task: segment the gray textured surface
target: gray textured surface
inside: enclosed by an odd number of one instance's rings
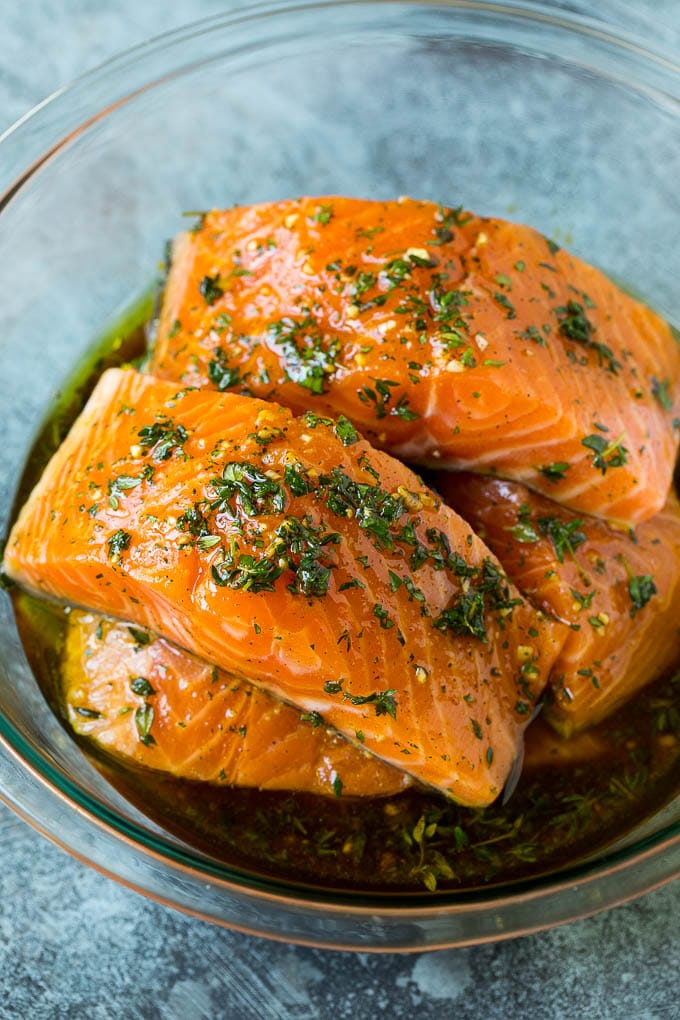
[[[0,1018],[58,1018],[98,1020],[129,1017],[193,1020],[197,1018],[325,1018],[420,1017],[493,1018],[518,1017],[659,1020],[680,1017],[678,917],[680,913],[680,882],[624,907],[554,931],[498,945],[407,957],[336,954],[273,943],[213,928],[155,905],[101,877],[46,843],[6,809],[0,806]],[[62,83],[127,46],[225,6],[204,0],[177,0],[171,6],[155,0],[120,0],[107,6],[91,0],[28,0],[4,6],[0,48],[0,129]],[[680,5],[674,0],[639,3],[609,0],[608,12],[677,51],[680,37]],[[574,2],[558,5],[588,10],[589,4]]]

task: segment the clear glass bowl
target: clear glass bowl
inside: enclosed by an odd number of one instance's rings
[[[196,24],[125,54],[51,98],[11,130],[0,142],[0,378],[2,382],[0,465],[0,535],[6,530],[19,476],[40,424],[61,386],[105,325],[152,281],[165,241],[185,225],[183,211],[311,193],[343,193],[386,198],[405,193],[531,223],[634,288],[666,317],[680,325],[680,196],[676,161],[680,146],[680,67],[629,38],[611,35],[597,23],[528,3],[451,2],[445,3],[286,3],[247,9]],[[479,893],[375,898],[325,893],[255,878],[209,860],[151,822],[113,790],[80,752],[47,707],[24,655],[8,596],[0,594],[0,794],[32,825],[91,865],[150,896],[205,918],[259,934],[325,946],[395,950],[458,945],[506,937],[566,921],[636,896],[680,874],[680,803],[675,803],[616,847],[568,871]]]

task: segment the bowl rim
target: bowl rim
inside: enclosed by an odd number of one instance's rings
[[[133,853],[139,852],[192,879],[209,878],[215,888],[271,903],[318,908],[359,919],[381,917],[414,920],[466,913],[483,913],[519,902],[547,902],[560,892],[583,890],[604,877],[612,878],[636,864],[662,865],[653,882],[638,880],[637,887],[561,917],[507,931],[427,943],[430,948],[486,942],[546,928],[622,903],[680,875],[680,853],[675,864],[665,856],[680,845],[680,823],[675,822],[623,849],[604,851],[597,857],[545,875],[465,892],[361,894],[315,888],[298,883],[253,876],[158,839],[102,804],[35,752],[13,725],[0,713],[0,768],[10,760],[39,788]],[[586,16],[527,0],[437,0],[298,0],[275,0],[267,3],[247,4],[236,10],[203,18],[127,49],[55,91],[0,134],[0,145],[10,148],[37,124],[41,135],[41,117],[49,122],[50,115],[74,95],[86,94],[92,84],[101,83],[134,65],[143,66],[148,57],[174,48],[190,37],[296,15],[334,11],[433,9],[441,13],[498,15],[586,36],[655,67],[668,82],[667,91],[643,81],[640,86],[672,101],[674,112],[680,111],[680,63],[635,35]],[[52,129],[56,136],[14,179],[0,183],[0,214],[38,170],[76,137],[141,92],[159,85],[161,77],[129,90],[109,104],[80,117],[78,124],[65,125],[58,120]],[[81,852],[52,827],[42,825],[35,813],[24,809],[0,783],[0,799],[48,838],[98,870],[171,906],[196,914],[189,906],[155,893],[143,884],[129,881]],[[291,937],[211,916],[210,920],[253,933],[291,941]],[[421,945],[398,947],[350,943],[343,947],[394,951],[425,948]],[[337,938],[327,943],[315,937],[295,941],[338,948],[344,944]],[[177,66],[166,77],[184,74],[193,64]]]

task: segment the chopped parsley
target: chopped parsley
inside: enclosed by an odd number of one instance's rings
[[[629,578],[628,587],[628,592],[632,603],[630,613],[632,618],[638,611],[644,608],[653,596],[657,594],[657,589],[652,575],[635,575]]]
[[[342,517],[353,516],[361,528],[370,534],[379,548],[392,549],[394,545],[392,526],[407,512],[403,499],[392,495],[377,485],[356,482],[339,467],[334,467],[330,475],[320,475],[319,482],[325,492],[326,504],[332,512]]]
[[[462,592],[453,601],[432,623],[436,628],[443,631],[451,630],[454,634],[463,636],[470,635],[481,641],[486,641],[486,612],[504,612],[524,603],[522,599],[511,597],[507,579],[491,559],[486,557],[483,562],[481,570],[474,579],[464,585]]]
[[[286,504],[286,494],[277,482],[249,463],[231,462],[225,465],[221,477],[213,479],[211,484],[216,496],[211,504],[212,509],[226,513],[234,519],[238,516],[236,508],[249,516],[282,512]]]
[[[121,556],[123,551],[128,549],[130,545],[132,536],[129,532],[119,529],[108,538],[107,543],[110,557]]]
[[[73,706],[73,710],[82,717],[88,719],[98,719],[102,717],[102,713],[100,711],[80,706]]]
[[[128,625],[127,629],[132,637],[139,646],[144,646],[150,644],[151,637],[149,633]],[[100,632],[97,636],[100,640],[102,636]]]
[[[216,347],[213,353],[214,355],[208,364],[208,375],[210,380],[217,388],[221,392],[240,384],[242,380],[239,366],[231,368],[228,364],[228,356],[226,351],[220,347]]]
[[[662,381],[657,380],[656,377],[652,376],[652,393],[654,397],[663,409],[668,410],[672,409],[673,403],[670,391],[670,381],[666,379]]]
[[[589,609],[596,591],[594,590],[585,595],[580,593],[574,588],[570,587],[570,592],[580,609]]]
[[[345,417],[340,415],[335,424],[334,430],[336,435],[345,447],[350,446],[358,442],[360,438],[358,433],[350,421]]]
[[[593,451],[592,466],[605,475],[608,469],[624,466],[627,462],[628,451],[623,445],[624,433],[615,441],[609,441],[601,435],[592,434],[587,436],[581,441],[583,446]]]
[[[331,573],[336,561],[329,559],[328,547],[340,543],[340,534],[333,532],[326,532],[314,526],[310,517],[300,518],[289,516],[276,528],[269,552],[259,557],[230,548],[221,562],[211,566],[212,577],[217,585],[255,593],[274,590],[274,582],[288,569],[293,572],[293,581],[287,586],[290,593],[319,597],[327,594]]]
[[[323,686],[324,691],[329,694],[336,694],[342,692],[342,686],[345,680],[340,680],[338,681],[326,681]]]
[[[334,371],[341,344],[338,338],[325,339],[316,321],[310,315],[299,321],[286,316],[268,327],[269,336],[280,348],[286,375],[292,381],[316,394],[322,394],[325,389],[326,377]]]
[[[317,209],[313,217],[316,222],[322,225],[327,225],[333,217],[333,205],[329,203],[327,204],[321,204]]]
[[[188,433],[182,424],[175,425],[170,418],[159,417],[153,425],[144,426],[138,431],[139,445],[146,449],[153,448],[152,459],[158,462],[169,459],[174,450],[181,450],[188,438]]]
[[[401,394],[395,404],[391,403],[393,395],[393,388],[400,384],[394,380],[373,378],[373,386],[366,385],[357,391],[360,401],[369,406],[374,405],[376,419],[381,419],[389,415],[398,417],[406,421],[417,420],[421,416],[410,409],[408,399],[405,393]]]
[[[156,693],[150,682],[144,677],[139,676],[130,678],[130,689],[136,694],[145,697],[151,696]]]
[[[394,622],[391,618],[389,612],[384,607],[379,604],[374,604],[373,611],[374,616],[380,621],[380,627],[383,629],[390,629],[394,627]]]
[[[566,522],[554,517],[537,517],[537,524],[541,534],[548,536],[552,542],[558,561],[563,564],[565,555],[573,556],[575,549],[586,541],[586,537],[584,533],[578,530],[584,523],[581,519]]]
[[[148,747],[156,743],[150,732],[153,722],[155,713],[153,707],[146,702],[144,705],[137,708],[134,716],[138,737],[141,743]]]
[[[556,483],[564,479],[567,471],[568,471],[571,465],[566,462],[555,462],[553,463],[539,468],[540,473],[544,475],[550,482]]]
[[[328,561],[327,546],[339,544],[342,536],[335,532],[323,532],[321,528],[314,527],[310,517],[306,516],[301,520],[295,517],[289,517],[277,528],[274,545],[280,557],[283,553],[290,563],[291,558],[296,562],[294,582],[288,587],[292,593],[319,597],[327,594],[332,568],[336,563]]]
[[[199,289],[200,293],[208,305],[212,305],[223,296],[224,291],[220,283],[220,278],[219,273],[212,276],[208,275],[204,276],[199,285]]]
[[[582,304],[571,299],[565,306],[561,306],[556,309],[559,321],[559,331],[562,336],[571,341],[582,345],[596,352],[598,356],[600,366],[604,366],[611,374],[616,374],[622,366],[608,346],[593,339],[595,332],[595,327],[589,319]]]
[[[177,526],[180,531],[188,531],[193,537],[200,538],[205,537],[209,535],[208,521],[203,512],[201,503],[196,503],[180,515],[177,520]]]
[[[294,497],[301,497],[315,490],[315,486],[308,473],[301,464],[287,464],[284,469],[284,481]]]
[[[516,312],[514,306],[506,295],[500,292],[495,292],[493,295],[494,300],[506,310],[507,314],[507,319],[512,319],[516,318]]]
[[[267,557],[258,558],[249,554],[235,555],[230,551],[225,560],[220,563],[211,565],[211,574],[214,582],[221,587],[229,587],[236,590],[249,591],[255,593],[274,590],[274,583],[283,572],[284,567],[275,561]]]
[[[540,537],[531,521],[520,514],[517,524],[510,528],[508,530],[515,540],[523,544],[533,543],[539,541]]]
[[[112,480],[110,478],[107,484],[109,506],[113,509],[117,509],[119,505],[119,498],[123,493],[131,490],[138,486],[145,480],[149,480],[153,477],[154,469],[148,464],[138,476],[121,475]]]
[[[317,728],[323,724],[323,716],[317,711],[306,712],[301,714],[301,719],[306,722],[309,722],[313,728]]]
[[[374,692],[366,696],[355,696],[343,691],[343,698],[348,701],[353,705],[358,706],[368,704],[373,704],[376,716],[389,715],[396,720],[397,706],[396,697],[397,689],[389,689],[381,692]]]

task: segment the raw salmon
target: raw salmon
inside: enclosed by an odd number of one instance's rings
[[[74,610],[69,614],[62,667],[63,698],[71,725],[76,732],[123,759],[186,779],[272,790],[291,790],[328,795],[336,794],[378,797],[397,793],[411,785],[407,774],[380,761],[334,732],[244,681],[240,682],[153,634],[92,613]]]
[[[575,510],[631,523],[649,518],[664,505],[676,457],[680,416],[680,351],[668,324],[597,271],[530,228],[414,200],[378,202],[344,198],[304,199],[208,213],[194,231],[181,234],[174,243],[151,368],[154,375],[269,398],[295,410],[347,416],[373,444],[413,463],[466,469],[518,480]]]
[[[340,735],[244,681],[238,681],[156,635],[94,613],[72,610],[68,616],[61,675],[64,705],[73,730],[119,758],[182,778],[235,786],[334,795],[338,776],[344,776],[343,796],[379,797],[397,794],[412,784],[409,775],[358,749]],[[587,731],[565,741],[539,718],[525,731],[524,770],[591,762],[612,752],[609,743],[601,732]]]
[[[569,635],[553,667],[545,715],[566,737],[605,718],[641,688],[664,673],[680,656],[680,507],[673,493],[660,513],[631,532],[615,528],[602,521],[575,514],[517,484],[463,473],[457,476],[440,473],[436,483],[445,499],[467,520],[499,558],[505,570],[523,594],[536,605],[570,625]]]
[[[101,378],[85,410],[47,468],[15,524],[5,551],[5,572],[28,590],[144,625],[212,663],[321,719],[367,750],[466,805],[486,805],[498,795],[516,757],[524,729],[564,637],[561,627],[544,619],[519,596],[483,543],[402,464],[368,445],[345,418],[293,417],[287,409],[251,398],[178,387],[131,371],[109,370]]]

